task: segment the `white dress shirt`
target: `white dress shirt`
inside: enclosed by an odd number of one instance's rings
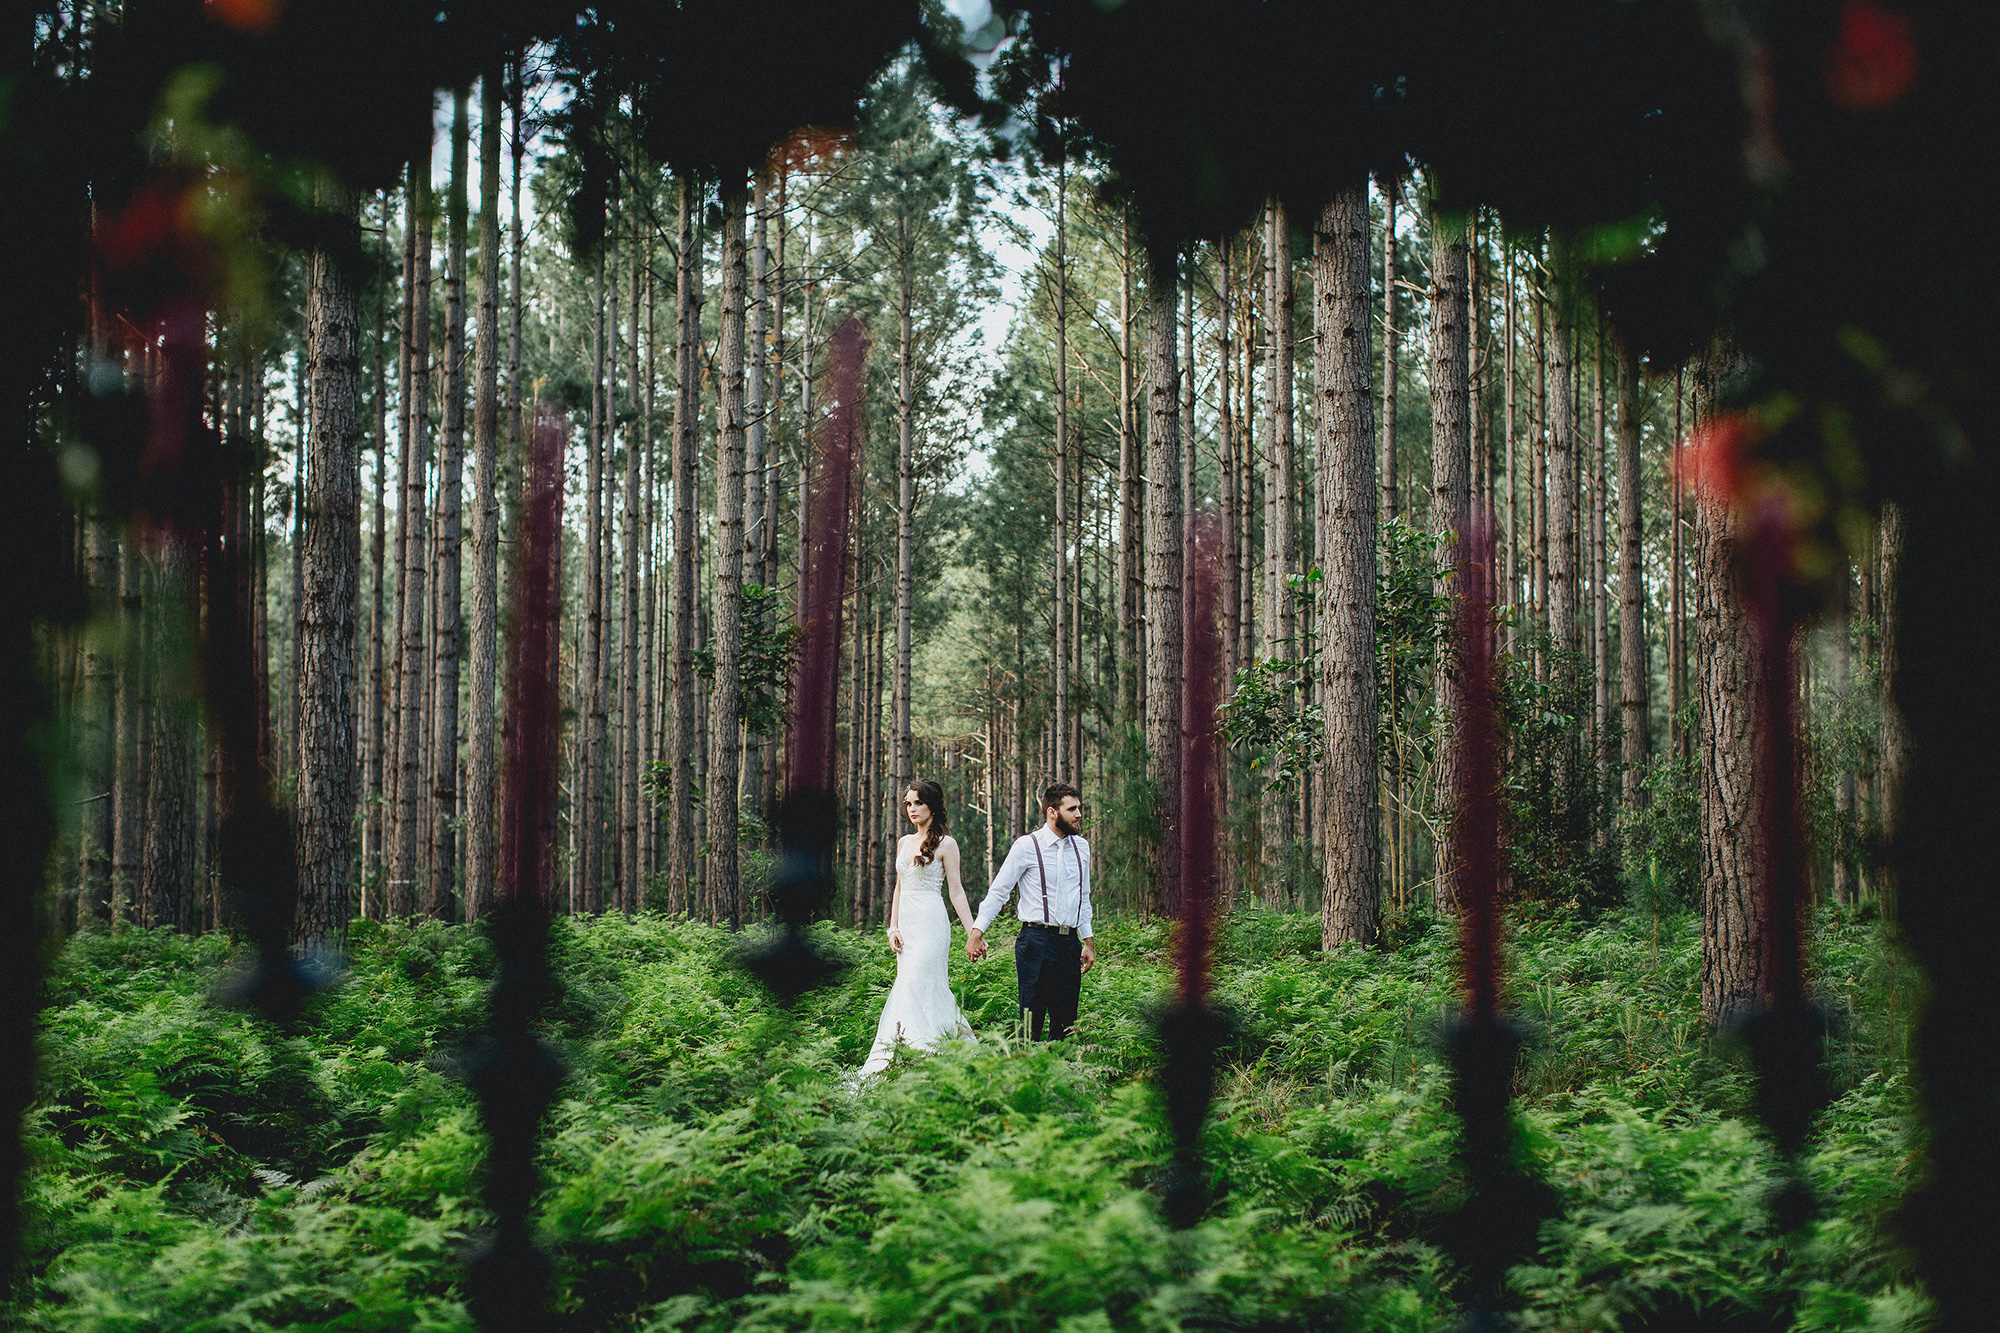
[[[1020,921],[1075,927],[1080,938],[1092,938],[1092,919],[1089,884],[1092,851],[1082,835],[1058,836],[1046,824],[1015,841],[978,909],[974,925],[983,933],[989,928],[1018,886],[1020,891],[1017,912]]]

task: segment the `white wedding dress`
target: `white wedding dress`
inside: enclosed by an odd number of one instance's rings
[[[897,1042],[928,1050],[947,1037],[975,1038],[952,993],[948,971],[951,940],[950,914],[943,893],[945,878],[941,857],[924,866],[915,864],[916,843],[897,861],[900,895],[898,922],[904,945],[897,957],[896,977],[882,1013],[868,1059],[855,1076],[858,1082],[888,1066]]]

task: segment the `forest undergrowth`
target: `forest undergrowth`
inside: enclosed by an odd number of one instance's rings
[[[726,932],[658,917],[558,921],[553,959],[562,985],[549,1026],[570,1073],[545,1129],[540,1226],[555,1263],[551,1299],[565,1329],[1445,1330],[1457,1318],[1455,1270],[1434,1239],[1460,1194],[1447,1085],[1432,1039],[1452,997],[1455,953],[1444,927],[1407,919],[1386,951],[1320,953],[1317,918],[1249,911],[1233,918],[1217,950],[1218,995],[1235,1019],[1205,1146],[1217,1201],[1193,1231],[1170,1232],[1149,1191],[1171,1158],[1149,1021],[1170,980],[1164,927],[1104,922],[1076,1039],[1055,1048],[1015,1040],[1007,938],[983,965],[955,957],[952,976],[981,1040],[899,1062],[857,1094],[844,1081],[864,1057],[894,966],[878,937],[837,933],[856,961],[840,983],[784,1012],[730,962]],[[355,923],[350,978],[288,1035],[207,998],[230,966],[226,939],[133,930],[76,937],[54,962],[41,1029],[41,1100],[30,1122],[29,1259],[7,1323],[50,1330],[468,1329],[458,1262],[482,1224],[478,1109],[453,1060],[479,1036],[493,957],[477,929]],[[1826,1054],[1834,1092],[1803,1163],[1821,1208],[1801,1232],[1778,1235],[1764,1208],[1779,1164],[1751,1118],[1747,1069],[1700,1025],[1698,922],[1615,914],[1517,926],[1509,947],[1510,994],[1531,1036],[1517,1084],[1529,1147],[1562,1201],[1533,1263],[1511,1273],[1519,1327],[1530,1329],[1917,1329],[1927,1309],[1890,1240],[1890,1220],[1917,1163],[1897,1045],[1911,990],[1876,924],[1823,918],[1812,936],[1817,991],[1834,1018]]]

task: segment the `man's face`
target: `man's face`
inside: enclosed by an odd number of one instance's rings
[[[1055,831],[1061,836],[1071,836],[1080,832],[1082,818],[1080,802],[1076,796],[1065,796],[1060,806],[1055,808]]]

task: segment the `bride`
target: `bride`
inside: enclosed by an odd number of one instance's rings
[[[905,789],[905,812],[915,831],[900,838],[896,856],[897,881],[890,908],[887,934],[890,947],[897,955],[896,977],[879,1021],[873,1046],[857,1077],[865,1078],[888,1066],[897,1042],[928,1050],[947,1037],[974,1037],[951,992],[948,969],[952,927],[940,889],[948,884],[951,909],[969,932],[975,923],[961,882],[959,848],[947,832],[948,820],[940,785],[920,778]]]

